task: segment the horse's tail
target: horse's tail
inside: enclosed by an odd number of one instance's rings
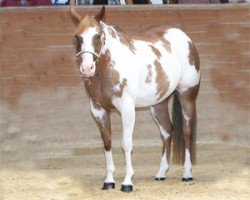
[[[173,128],[173,134],[172,138],[173,142],[173,150],[172,148],[173,153],[172,158],[173,158],[173,162],[177,164],[182,164],[184,163],[185,155],[185,146],[183,130],[183,121],[182,110],[180,102],[178,98],[178,93],[176,92],[174,93],[173,108],[172,112]],[[195,164],[196,142],[196,110],[192,119],[191,130],[191,138],[192,136],[190,147],[190,151],[192,164]]]

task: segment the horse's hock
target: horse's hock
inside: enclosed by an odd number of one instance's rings
[[[7,8],[1,9],[1,124],[1,135],[4,139],[3,143],[15,137],[23,137],[24,149],[31,144],[26,145],[27,141],[43,140],[53,142],[55,146],[59,143],[64,145],[64,150],[67,146],[102,145],[99,133],[89,111],[88,99],[76,68],[73,43],[73,25],[71,21],[69,7],[34,7],[32,8]],[[198,142],[248,142],[250,126],[250,97],[249,84],[250,62],[249,58],[250,46],[249,4],[230,4],[226,5],[141,6],[121,6],[107,7],[106,21],[121,28],[127,32],[135,32],[151,26],[166,24],[181,28],[192,38],[200,54],[202,79],[200,93],[198,99]],[[160,143],[158,131],[152,119],[148,110],[139,110],[137,114],[135,133],[135,144]],[[112,127],[114,140],[120,146],[121,130],[121,124],[119,116],[114,112]],[[78,13],[95,13],[100,7],[77,7]]]

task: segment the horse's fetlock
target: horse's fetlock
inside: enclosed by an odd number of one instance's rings
[[[134,174],[134,169],[132,168],[128,170],[127,170],[126,174],[130,176],[131,178]]]

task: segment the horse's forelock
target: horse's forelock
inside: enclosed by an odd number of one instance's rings
[[[87,16],[82,19],[77,28],[75,32],[75,35],[79,35],[86,31],[88,28],[95,27],[99,27],[100,25],[94,18],[89,16],[88,14]]]

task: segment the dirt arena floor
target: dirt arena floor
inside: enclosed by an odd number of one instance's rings
[[[112,199],[117,200],[122,199],[141,200],[186,199],[222,200],[241,199],[250,199],[250,148],[224,144],[198,144],[198,163],[193,169],[194,182],[186,183],[181,182],[182,166],[171,165],[166,181],[160,182],[154,181],[154,176],[158,169],[160,158],[161,146],[154,145],[147,147],[140,145],[135,146],[133,153],[133,162],[135,171],[135,175],[133,179],[134,185],[134,192],[129,194],[120,192],[120,187],[125,171],[125,167],[121,148],[117,147],[113,149],[116,168],[115,179],[116,177],[116,186],[115,190],[103,191],[100,189],[103,183],[105,176],[105,162],[103,153],[101,147],[89,148],[90,147],[74,148],[68,156],[53,155],[37,156],[36,152],[31,149],[25,153],[20,158],[20,155],[5,151],[2,155],[0,178],[1,184],[0,199],[7,200],[84,200]]]

